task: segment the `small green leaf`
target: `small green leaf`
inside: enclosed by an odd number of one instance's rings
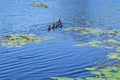
[[[71,78],[67,78],[57,77],[51,77],[52,79],[63,80],[75,80]]]
[[[87,70],[93,71],[97,69],[95,68],[91,68],[93,67],[89,68],[84,68]]]

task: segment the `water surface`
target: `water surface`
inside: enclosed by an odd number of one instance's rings
[[[53,30],[49,32],[47,30],[47,26],[50,25],[56,21],[57,21],[58,17],[60,17],[63,23],[63,28],[72,27],[81,27],[85,28],[90,27],[90,28],[111,29],[119,29],[120,27],[120,16],[119,12],[120,8],[120,1],[118,0],[43,0],[0,0],[0,36],[6,35],[9,34],[29,34],[31,33],[36,35],[37,37],[50,36],[54,37],[54,38],[50,40],[44,41],[42,43],[36,44],[27,44],[20,48],[6,47],[0,46],[0,80],[50,80],[48,76],[54,76],[71,77],[73,78],[90,76],[89,72],[85,70],[84,69],[84,68],[94,66],[96,66],[100,56],[104,57],[110,52],[114,50],[110,50],[102,48],[86,47],[78,47],[72,46],[75,44],[80,42],[81,41],[90,41],[88,40],[92,38],[88,36],[76,36],[73,32],[69,33],[65,32],[60,29]],[[33,2],[42,2],[48,5],[49,7],[50,8],[45,9],[29,6]]]

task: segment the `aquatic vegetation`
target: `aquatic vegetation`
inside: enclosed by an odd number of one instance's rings
[[[100,41],[92,41],[90,42],[89,42],[81,44],[76,44],[73,46],[87,46],[88,45],[93,46],[97,46],[103,43]]]
[[[75,78],[70,79],[72,78],[68,78],[54,77],[50,77],[54,80],[120,80],[120,67],[118,66],[106,66],[108,67],[99,68],[97,69],[93,67],[87,68],[84,69],[90,71],[90,73],[94,75],[95,76],[89,77],[89,76],[84,78],[80,78],[74,79]],[[114,53],[111,53],[107,55],[109,57],[107,58],[116,59],[120,61],[120,56],[118,54]]]
[[[116,52],[120,52],[120,47],[119,45],[116,49]]]
[[[107,58],[115,59],[119,59],[119,55],[116,53],[111,53],[107,55],[109,57]]]
[[[52,77],[50,78],[57,80],[55,79],[60,80],[74,80],[72,78],[68,78],[58,77]]]
[[[31,6],[36,7],[44,8],[48,8],[48,6],[42,3],[32,3]]]
[[[9,34],[11,35],[2,36],[4,37],[0,40],[0,44],[3,46],[16,47],[21,47],[23,45],[30,43],[39,43],[45,40],[51,39],[50,38],[50,37],[37,38],[36,39],[34,34]]]
[[[91,75],[92,74],[96,75],[93,77],[85,77],[84,79],[80,78],[76,79],[72,78],[74,79],[70,78],[66,78],[56,77],[51,77],[52,79],[57,80],[120,80],[120,68],[118,67],[113,67],[115,66],[111,67],[107,67],[103,69],[99,69],[97,70],[91,71]]]
[[[102,41],[105,43],[120,43],[120,42],[116,41],[118,40],[111,39],[106,40]]]
[[[93,34],[100,35],[98,34],[105,32],[103,30],[90,28],[86,28],[74,27],[71,27],[63,29],[65,31],[78,31],[83,35],[89,34]]]
[[[103,45],[105,48],[110,49],[114,48],[117,43],[117,45],[120,44],[118,37],[120,37],[120,30],[106,30],[98,29],[94,28],[96,29],[92,28],[88,28],[74,27],[70,27],[68,28],[63,29],[61,30],[68,31],[73,31],[71,32],[75,31],[75,34],[84,35],[82,36],[86,35],[89,36],[94,35],[96,39],[97,40],[94,40],[87,42],[79,44],[75,44],[74,46],[96,46]]]
[[[74,27],[71,27],[67,28],[61,30],[68,31],[80,31],[77,33],[84,35],[91,34],[101,36],[107,35],[110,36],[115,35],[113,36],[117,35],[115,36],[119,35],[120,37],[120,30],[105,30],[94,28],[88,28]]]
[[[112,44],[110,43],[115,44],[120,43],[120,42],[116,41],[118,40],[108,39],[109,40],[97,41],[98,40],[94,41],[96,40],[88,42],[79,44],[75,44],[74,46],[97,46],[101,45],[106,46],[104,47],[110,49],[108,48],[113,48],[115,47],[110,45],[110,46],[104,44]]]
[[[76,28],[72,27],[68,27],[70,28],[65,28],[61,30],[70,31],[74,30],[77,31],[82,29],[79,27],[74,27]]]
[[[87,70],[93,71],[97,69],[92,67],[90,68],[84,68]]]

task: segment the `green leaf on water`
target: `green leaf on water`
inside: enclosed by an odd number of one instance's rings
[[[57,77],[51,77],[52,79],[63,80],[75,80],[73,78],[69,78]]]
[[[73,46],[86,46],[88,44],[83,43],[85,44],[76,44]]]
[[[88,70],[93,71],[97,69],[92,67],[90,68],[85,68],[85,70]]]
[[[92,71],[91,74],[101,75],[102,73],[98,71]]]
[[[9,34],[11,35],[2,36],[4,37],[0,40],[0,44],[3,46],[14,47],[19,47],[26,44],[31,43],[36,43],[34,44],[38,43],[42,42],[42,41],[51,39],[51,37],[50,37],[36,38],[34,34]]]
[[[98,78],[90,77],[86,77],[85,80],[96,80]]]
[[[105,80],[117,80],[119,79],[113,78],[108,78]]]
[[[111,53],[106,56],[109,58],[114,59],[118,59],[119,58],[118,54],[114,53]]]
[[[77,78],[77,80],[83,80],[85,79]]]
[[[31,6],[36,7],[44,8],[48,8],[49,7],[45,4],[41,3],[32,3]]]
[[[119,45],[116,49],[116,52],[120,52],[120,47]]]

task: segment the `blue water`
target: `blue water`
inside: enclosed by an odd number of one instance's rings
[[[92,38],[88,36],[78,36],[73,33],[74,32],[69,33],[65,32],[60,29],[53,30],[49,32],[47,30],[47,26],[53,23],[58,20],[58,17],[60,17],[63,23],[63,28],[74,27],[85,27],[107,29],[120,29],[120,0],[0,0],[0,38],[2,35],[13,34],[34,34],[38,37],[49,36],[55,37],[54,38],[50,40],[44,41],[42,43],[36,44],[29,44],[25,45],[20,48],[6,47],[0,46],[0,80],[50,80],[49,77],[50,76],[72,77],[73,78],[90,76],[89,72],[85,70],[84,69],[84,68],[93,66],[97,66],[97,64],[100,58],[100,56],[105,57],[108,53],[113,51],[112,49],[110,50],[104,48],[86,47],[77,47],[73,46],[74,44],[79,43],[80,40],[85,41],[90,41],[88,40]],[[45,9],[29,6],[33,2],[42,2],[48,5],[50,7],[46,9]]]

